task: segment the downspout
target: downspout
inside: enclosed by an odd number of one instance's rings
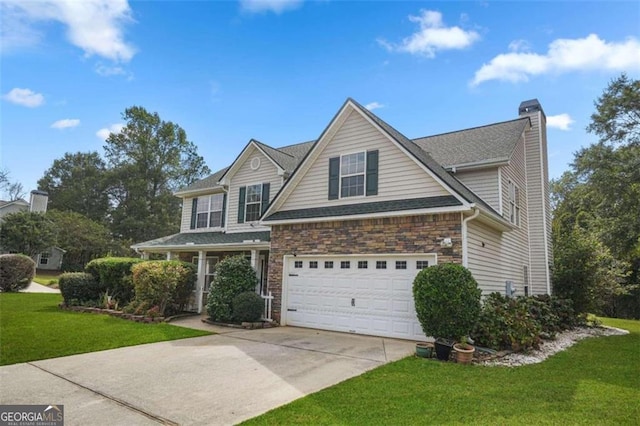
[[[468,241],[467,222],[468,222],[478,217],[481,211],[476,207],[472,207],[472,209],[475,212],[470,216],[462,220],[462,258],[464,268],[468,267]]]

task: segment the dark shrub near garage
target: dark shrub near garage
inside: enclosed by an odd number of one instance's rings
[[[254,291],[257,283],[257,279],[255,271],[247,259],[241,255],[236,256],[227,257],[216,265],[216,271],[214,279],[212,283],[207,304],[207,311],[210,317],[215,321],[220,321],[224,322],[233,321],[233,308],[232,304],[235,297],[242,293]]]
[[[64,273],[59,276],[58,284],[65,303],[68,306],[91,304],[96,304],[105,290],[91,274],[81,273]]]
[[[0,291],[5,292],[14,292],[28,287],[32,280],[35,274],[35,270],[36,266],[34,261],[26,255],[20,254],[5,254],[0,256]]]
[[[254,322],[259,320],[263,314],[264,306],[264,301],[258,294],[253,291],[249,291],[240,294],[234,298],[232,302],[233,314],[233,319],[238,322]]]
[[[461,265],[448,263],[431,266],[419,272],[416,277],[413,284],[413,292],[417,316],[426,335],[441,338],[457,340],[464,336],[469,336],[480,313],[481,305],[481,291],[469,270]]]

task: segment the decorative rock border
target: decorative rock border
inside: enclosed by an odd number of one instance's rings
[[[110,316],[143,323],[157,323],[165,321],[165,317],[150,317],[142,315],[136,315],[122,312],[117,310],[109,309],[104,309],[95,307],[73,306],[67,306],[63,304],[59,304],[60,309],[78,312],[101,314],[106,314]]]

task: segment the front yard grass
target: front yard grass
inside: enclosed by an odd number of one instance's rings
[[[38,270],[34,276],[33,281],[42,285],[49,286],[57,288],[58,282],[59,277],[60,273],[54,272],[43,272]]]
[[[82,313],[60,310],[57,305],[63,300],[59,294],[18,293],[0,293],[0,365],[4,365],[109,349],[140,344],[194,337],[211,334],[207,332],[179,327],[164,323],[150,324],[143,324],[99,314]]]
[[[347,425],[395,424],[561,424],[636,425],[640,423],[640,321],[604,319],[605,324],[629,330],[629,335],[587,339],[539,364],[514,368],[498,367],[466,366],[410,357],[377,369],[301,399],[248,421],[247,425],[303,424]]]

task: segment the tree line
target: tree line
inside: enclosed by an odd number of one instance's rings
[[[67,152],[62,158],[56,159],[38,182],[38,189],[49,193],[48,213],[44,215],[23,213],[6,216],[0,229],[0,245],[4,250],[21,252],[32,256],[54,245],[66,250],[63,266],[67,269],[79,269],[92,258],[111,253],[122,254],[133,243],[152,239],[175,233],[179,230],[181,207],[180,200],[173,195],[176,190],[192,183],[210,173],[194,143],[188,140],[186,133],[179,125],[161,119],[157,113],[151,113],[137,105],[125,110],[122,117],[126,124],[120,132],[110,134],[104,143],[104,156],[96,152]],[[2,182],[9,182],[6,173]]]

